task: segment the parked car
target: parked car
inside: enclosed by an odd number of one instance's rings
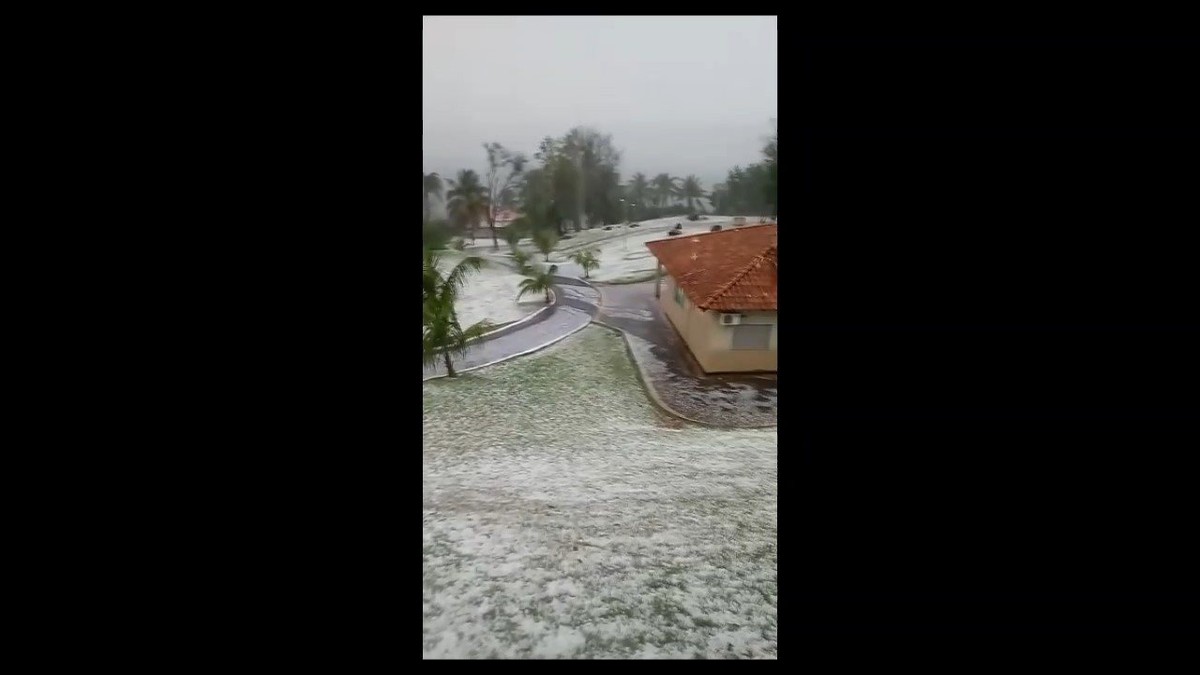
[[[681,234],[683,230],[679,230],[673,229],[668,231],[668,236],[676,236]]]
[[[714,225],[710,228],[710,232],[722,231],[722,226],[718,224],[719,225]]]

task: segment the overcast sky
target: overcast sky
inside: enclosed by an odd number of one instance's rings
[[[745,165],[762,160],[761,150],[777,112],[776,17],[426,17],[423,22],[423,169],[451,177],[460,168],[485,169],[483,142],[496,141],[532,156],[542,136],[563,136],[572,126],[587,125],[611,136],[622,153],[620,171],[624,182],[635,172],[699,175],[706,190],[736,164]]]

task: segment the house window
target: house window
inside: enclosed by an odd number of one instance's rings
[[[676,302],[680,307],[684,306],[684,295],[683,291],[679,288],[677,284],[673,284],[674,286],[674,298]]]
[[[743,324],[737,326],[733,326],[732,349],[737,350],[769,350],[771,333],[773,326],[768,324],[764,325]]]

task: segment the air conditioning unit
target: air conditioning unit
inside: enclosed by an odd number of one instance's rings
[[[741,325],[742,315],[738,314],[721,314],[720,321],[722,325],[731,326]]]

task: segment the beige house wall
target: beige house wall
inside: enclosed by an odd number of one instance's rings
[[[763,324],[772,326],[769,348],[765,350],[732,349],[734,327],[720,324],[720,312],[701,310],[694,306],[686,294],[682,294],[682,306],[676,299],[676,284],[669,275],[664,275],[659,300],[660,306],[705,372],[712,373],[762,371],[777,372],[777,312],[742,312],[744,324]]]

